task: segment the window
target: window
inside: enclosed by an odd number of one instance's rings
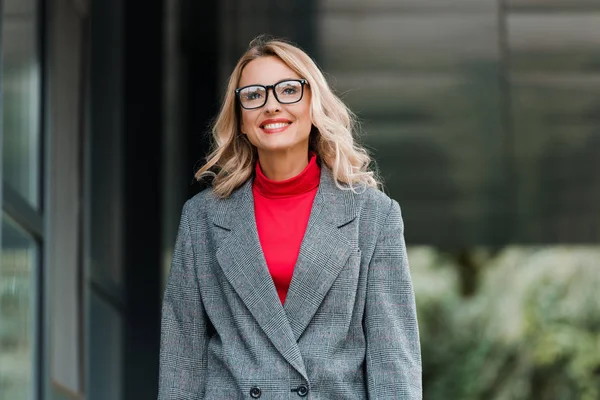
[[[34,319],[34,294],[35,283],[33,278],[39,252],[37,244],[33,237],[23,230],[5,213],[2,218],[2,251],[0,277],[0,396],[9,399],[28,399],[31,395],[33,365]]]
[[[33,0],[0,0],[1,17],[0,24],[2,57],[0,75],[1,79],[0,94],[1,98],[0,151],[2,186],[1,192],[2,216],[0,234],[1,251],[0,264],[0,397],[15,400],[35,398],[37,389],[38,337],[40,311],[37,305],[41,247],[43,242],[41,198],[41,126],[40,122],[41,102],[41,91],[40,56],[38,43],[37,2]]]

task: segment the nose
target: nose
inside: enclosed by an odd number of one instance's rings
[[[273,113],[279,112],[281,107],[280,103],[279,103],[275,97],[274,92],[274,88],[269,88],[271,91],[267,97],[267,101],[264,107],[265,112],[270,114]]]

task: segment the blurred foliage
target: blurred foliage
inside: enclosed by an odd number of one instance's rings
[[[419,316],[424,372],[424,395],[426,399],[474,399],[497,400],[513,399],[558,400],[567,399],[596,400],[600,398],[600,248],[587,247],[508,247],[496,253],[483,249],[474,250],[469,253],[478,270],[475,292],[467,296],[462,292],[460,257],[424,246],[409,249],[409,254]]]

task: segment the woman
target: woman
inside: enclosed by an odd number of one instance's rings
[[[213,129],[215,148],[195,177],[212,176],[212,185],[185,204],[163,303],[159,399],[291,399],[299,397],[314,399],[421,399],[421,362],[415,303],[403,236],[403,226],[399,205],[377,189],[378,183],[368,167],[371,161],[366,151],[353,141],[352,114],[333,93],[320,70],[306,53],[288,43],[260,38],[252,42],[231,75],[224,103]]]

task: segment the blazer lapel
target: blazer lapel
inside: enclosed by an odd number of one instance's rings
[[[252,183],[251,178],[227,199],[221,200],[213,219],[214,224],[229,231],[216,253],[218,262],[228,280],[270,340],[277,349],[295,369],[308,379],[304,363],[293,333],[269,272],[266,263],[259,241],[254,212],[254,202],[251,189]]]
[[[353,251],[353,247],[347,238],[341,233],[339,228],[351,222],[356,216],[353,193],[339,189],[335,184],[331,171],[323,165],[321,172],[321,179],[319,188],[314,201],[307,227],[284,306],[295,340],[297,341],[306,328],[333,283]]]

